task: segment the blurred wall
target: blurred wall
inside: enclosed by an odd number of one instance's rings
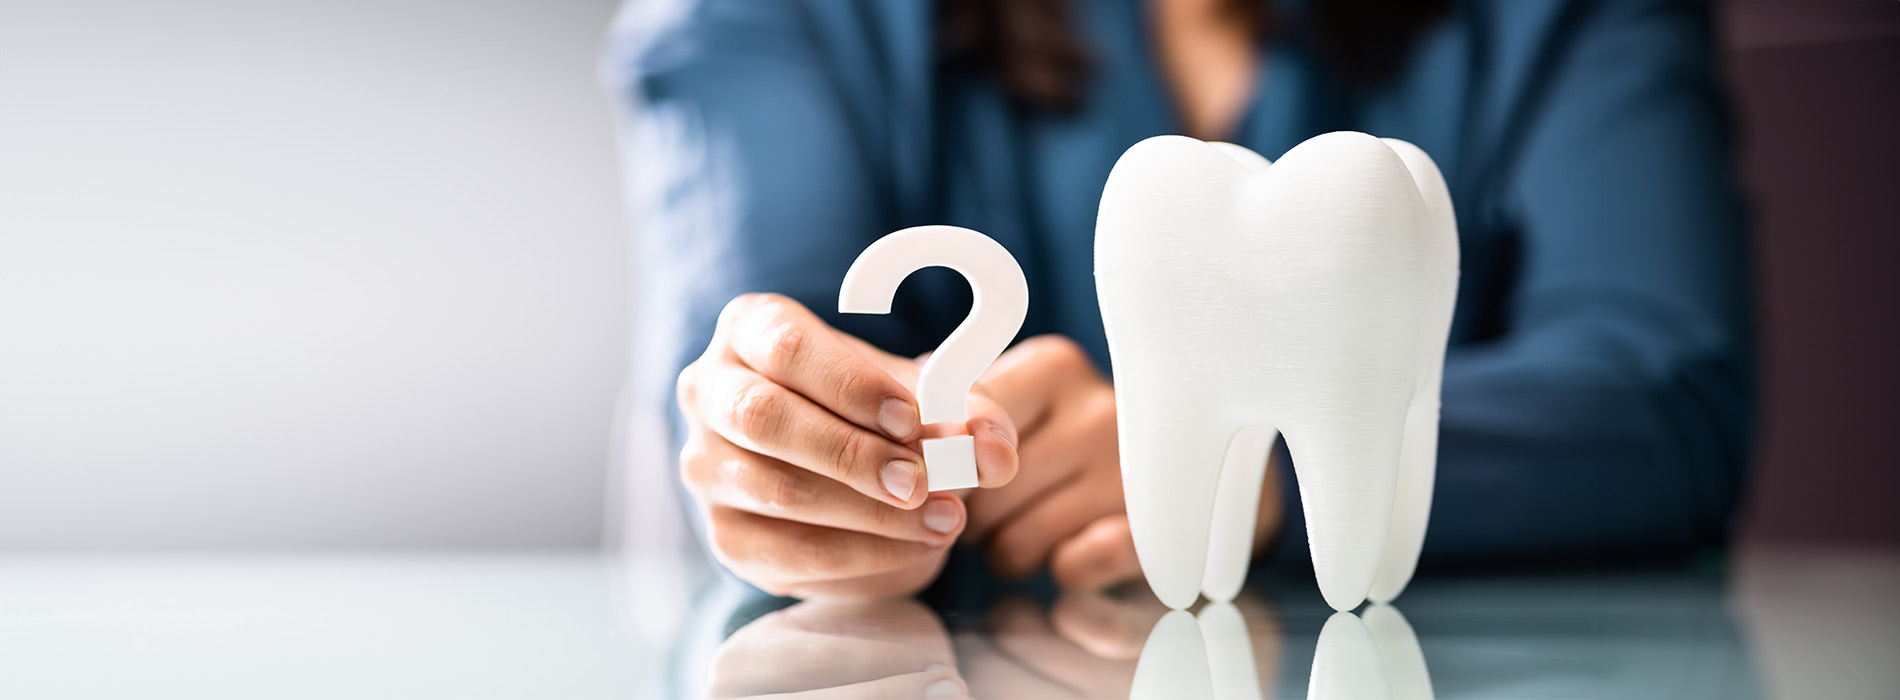
[[[0,0],[0,548],[587,546],[598,543],[613,410],[625,373],[630,281],[609,105],[594,66],[615,3],[611,0]]]
[[[1762,378],[1757,468],[1743,535],[1755,539],[1900,544],[1900,440],[1894,439],[1900,422],[1900,271],[1900,97],[1900,2],[1888,0],[1729,1],[1723,7],[1736,107],[1743,126],[1745,180],[1753,196]]]

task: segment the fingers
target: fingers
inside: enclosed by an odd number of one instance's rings
[[[1113,479],[1118,489],[1120,482],[1113,395],[1106,393],[1078,394],[1067,407],[1045,419],[1034,435],[1019,444],[1017,473],[1008,488],[984,492],[970,500],[970,523],[963,536],[968,540],[980,542],[992,537],[997,530],[1029,506],[1046,498],[1057,489],[1083,476],[1085,471],[1095,469],[1103,472],[1093,478]],[[1123,501],[1117,492],[1110,497],[1117,505]]]
[[[1104,588],[1142,577],[1126,513],[1116,513],[1098,519],[1073,536],[1057,545],[1051,557],[1050,567],[1053,578],[1061,588],[1076,590],[1094,590]]]
[[[1021,612],[1011,611],[999,604],[992,614],[997,646],[1008,655],[1040,675],[1074,689],[1069,695],[1077,697],[1126,697],[1132,683],[1135,665],[1132,659],[1118,659],[1099,656],[1062,638],[1052,626],[1052,621],[1044,611],[1029,607]]]
[[[1026,339],[1000,356],[978,381],[977,386],[982,392],[998,401],[1023,435],[1033,434],[1053,410],[1078,391],[1104,382],[1087,353],[1071,339],[1057,335],[1043,335]]]
[[[682,379],[681,400],[694,404],[687,409],[721,438],[749,451],[769,456],[845,484],[870,497],[907,509],[923,502],[921,454],[888,438],[846,421],[803,396],[738,364],[693,364]]]
[[[763,377],[811,400],[814,404],[866,430],[875,431],[900,443],[914,439],[922,426],[914,397],[900,382],[832,330],[830,326],[795,301],[775,294],[742,295],[729,304],[730,313],[721,313],[721,330],[733,355]]]
[[[970,418],[967,424],[968,431],[974,438],[979,488],[994,489],[1011,483],[1018,474],[1020,463],[1018,449],[1018,432],[1012,419],[1003,407],[993,399],[980,393],[972,393],[968,400]]]
[[[901,597],[915,595],[934,582],[947,560],[948,549],[946,548],[927,560],[909,567],[883,573],[854,578],[830,580],[798,584],[787,587],[785,595],[801,599],[861,598],[870,597]]]
[[[708,538],[720,563],[741,577],[774,594],[784,595],[808,583],[863,577],[927,565],[947,550],[947,546],[921,543],[767,517],[722,505],[707,508]]]
[[[1012,417],[1000,403],[988,395],[980,384],[973,387],[967,398],[966,410],[969,416],[964,433],[974,437],[978,474],[979,488],[993,489],[1010,483],[1020,466],[1015,447],[1019,444],[1019,432]],[[921,363],[884,352],[855,337],[840,333],[836,336],[848,346],[871,358],[873,362],[908,387],[915,385]],[[939,433],[927,429],[923,437],[930,438],[956,434],[954,429]]]
[[[768,517],[935,545],[952,543],[965,522],[965,509],[961,500],[945,493],[927,498],[922,508],[907,511],[861,494],[845,484],[772,458],[754,454],[713,435],[691,440],[682,454],[682,478],[688,489],[703,503],[724,506]]]
[[[968,687],[953,669],[943,666],[931,670],[841,686],[791,693],[771,695],[778,700],[877,700],[916,697],[931,700],[951,700],[970,696]]]
[[[1099,657],[1133,661],[1138,659],[1154,627],[1170,610],[1144,587],[1126,593],[1110,595],[1099,592],[1065,592],[1055,603],[1051,612],[1052,625],[1062,637]]]
[[[1031,698],[1108,697],[1103,694],[1088,694],[1082,689],[1068,685],[1033,665],[1033,659],[1020,659],[1005,649],[1007,641],[1001,628],[984,635],[959,635],[956,640],[956,651],[963,671],[971,686],[973,697]],[[1006,598],[985,614],[986,619],[994,621],[1011,621],[1021,617],[1033,620],[1043,615],[1034,604],[1016,603]],[[1048,635],[1039,635],[1037,639],[1048,640]]]
[[[1025,509],[1022,513],[999,528],[989,542],[989,561],[996,574],[1006,579],[1017,579],[1029,576],[1048,564],[1056,546],[1080,532],[1097,520],[1124,510],[1120,494],[1120,480],[1114,479],[1077,480],[1074,484],[1063,487]]]
[[[937,678],[914,685],[917,690],[948,674],[955,661],[949,636],[930,609],[905,598],[836,598],[811,601],[765,615],[737,631],[719,645],[712,659],[709,697],[733,697],[811,688],[835,688],[914,674],[936,672]]]

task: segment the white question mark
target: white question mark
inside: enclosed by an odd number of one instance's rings
[[[950,422],[961,424],[968,420],[967,396],[972,385],[1016,335],[1025,320],[1028,306],[1028,290],[1024,273],[1012,255],[1000,244],[975,230],[945,225],[928,225],[903,229],[884,236],[865,249],[848,270],[840,290],[840,313],[889,314],[894,294],[902,280],[924,267],[943,266],[964,275],[972,288],[973,302],[971,312],[926,361],[919,375],[917,395],[923,424]],[[928,491],[976,487],[978,483],[972,435],[925,439],[923,445]]]

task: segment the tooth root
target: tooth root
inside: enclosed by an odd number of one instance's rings
[[[1341,612],[1361,605],[1381,562],[1392,515],[1400,437],[1403,431],[1404,411],[1371,409],[1367,411],[1327,410],[1357,418],[1346,424],[1306,421],[1284,426],[1296,472],[1318,586],[1327,603]]]
[[[1397,494],[1385,553],[1368,598],[1377,603],[1391,602],[1402,592],[1415,572],[1427,528],[1435,478],[1442,374],[1447,340],[1456,300],[1460,258],[1455,212],[1446,183],[1431,157],[1410,142],[1390,138],[1381,140],[1397,154],[1414,180],[1432,226],[1425,232],[1425,263],[1430,272],[1430,287],[1422,340],[1417,391],[1407,421],[1399,469]]]
[[[1379,649],[1366,625],[1350,612],[1335,612],[1324,625],[1317,640],[1307,696],[1311,700],[1332,699],[1387,698],[1392,697],[1384,672]]]
[[[1416,398],[1407,416],[1391,519],[1382,559],[1367,598],[1376,603],[1389,603],[1401,593],[1413,575],[1422,549],[1433,494],[1438,427],[1437,381],[1432,381],[1429,394]]]
[[[1254,700],[1263,696],[1248,629],[1244,619],[1236,607],[1230,602],[1215,602],[1206,606],[1196,615],[1207,654],[1207,669],[1213,692],[1211,697],[1221,700]]]
[[[1153,397],[1135,382],[1118,380],[1117,398],[1126,506],[1137,555],[1150,587],[1163,603],[1177,610],[1191,606],[1199,596],[1208,554],[1211,519],[1218,478],[1229,438],[1238,426],[1215,427],[1200,419],[1196,397],[1184,391],[1166,390]]]
[[[1175,610],[1164,615],[1151,631],[1138,658],[1130,690],[1130,698],[1146,698],[1215,697],[1209,673],[1208,656],[1197,620],[1184,610]]]
[[[1368,606],[1361,617],[1379,652],[1383,670],[1391,697],[1424,700],[1431,700],[1434,696],[1427,666],[1414,631],[1397,609],[1386,604]]]
[[[1214,499],[1207,561],[1201,589],[1210,601],[1231,601],[1243,586],[1251,558],[1261,491],[1269,454],[1278,435],[1274,428],[1262,425],[1242,428],[1235,433],[1227,447]]]

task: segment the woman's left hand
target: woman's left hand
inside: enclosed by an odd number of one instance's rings
[[[1028,339],[1001,355],[977,384],[976,391],[1001,404],[1017,426],[1019,467],[1015,480],[1003,487],[975,492],[967,497],[968,523],[960,541],[986,546],[993,571],[1004,578],[1023,578],[1048,567],[1059,586],[1071,589],[1102,588],[1141,577],[1123,497],[1114,389],[1081,347],[1064,336],[1046,335]],[[1283,515],[1276,479],[1270,474],[1264,485],[1255,539],[1256,549],[1278,530]]]

